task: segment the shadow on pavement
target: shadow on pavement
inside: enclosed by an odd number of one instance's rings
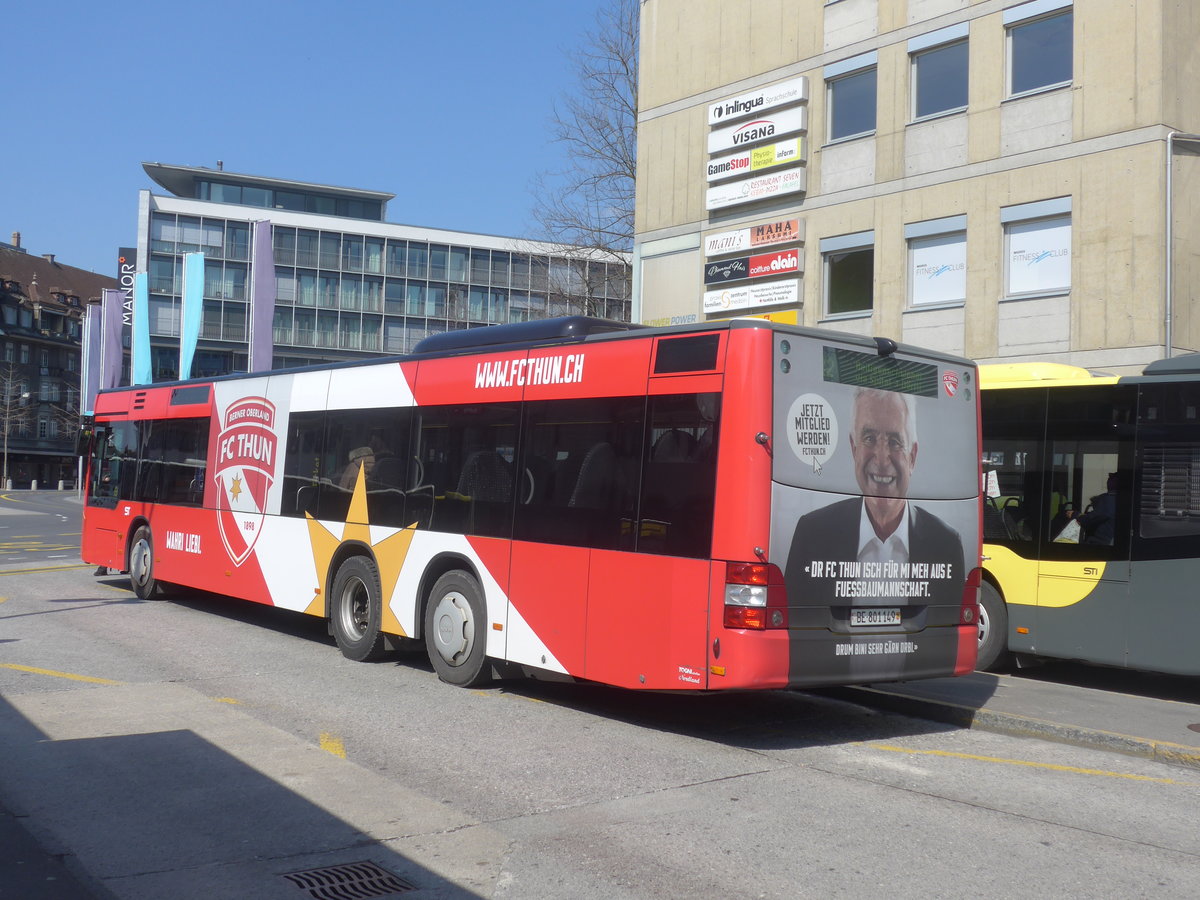
[[[398,881],[396,892],[348,893],[344,896],[390,896],[403,891],[428,891],[439,897],[472,898],[478,896],[389,848],[193,732],[179,730],[62,740],[49,739],[12,705],[0,699],[0,747],[5,763],[0,779],[0,836],[14,838],[0,848],[0,896],[32,900],[139,897],[205,898],[239,897],[303,899],[314,895],[284,876],[306,870],[369,862]],[[364,877],[360,868],[355,875],[335,871],[334,880]],[[22,823],[41,847],[25,839]]]

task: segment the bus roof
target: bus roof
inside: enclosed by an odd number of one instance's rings
[[[1064,385],[1106,384],[1118,382],[1117,376],[1094,372],[1082,367],[1059,363],[1039,362],[984,364],[979,366],[980,387],[984,389],[992,388]]]
[[[169,386],[200,384],[302,372],[330,370],[503,350],[529,349],[586,342],[645,338],[743,328],[763,328],[778,332],[855,345],[886,355],[900,351],[938,360],[946,364],[974,366],[972,361],[956,355],[879,338],[821,328],[779,323],[763,318],[748,316],[664,326],[648,326],[580,316],[571,316],[458,330],[425,338],[408,354],[384,355],[254,372],[233,372],[222,375],[103,388],[98,394],[138,391]]]

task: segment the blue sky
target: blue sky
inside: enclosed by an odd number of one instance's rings
[[[62,263],[113,275],[118,247],[136,243],[137,194],[144,187],[160,192],[140,167],[143,161],[215,167],[220,159],[228,171],[392,192],[388,221],[511,236],[536,236],[531,188],[538,173],[563,167],[563,152],[549,140],[552,108],[575,84],[568,52],[582,45],[604,0],[434,0],[345,0],[339,3],[210,0],[196,3],[49,0],[8,4],[3,15],[5,88],[0,103],[7,132],[0,144],[0,242],[20,230],[23,247],[33,254],[54,253]]]

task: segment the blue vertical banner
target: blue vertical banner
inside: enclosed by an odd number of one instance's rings
[[[273,325],[276,294],[275,272],[273,257],[272,226],[269,219],[255,222],[251,259],[252,265],[251,298],[249,312],[249,357],[248,372],[270,371],[273,364]]]
[[[148,287],[148,273],[139,271],[134,278],[133,314],[131,354],[131,383],[135,385],[152,383],[152,370],[149,332]]]
[[[102,325],[103,307],[101,303],[90,302],[85,305],[83,320],[81,379],[80,396],[80,411],[82,415],[89,416],[94,414],[95,401],[100,385],[101,360],[103,351],[102,338]]]
[[[184,253],[181,320],[180,335],[179,380],[189,379],[202,322],[204,278],[205,274],[205,257],[203,252]]]
[[[102,289],[102,297],[99,389],[114,388],[120,386],[124,358],[123,335],[124,323],[124,292],[119,289]]]

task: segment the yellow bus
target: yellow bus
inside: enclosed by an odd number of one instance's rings
[[[979,669],[1042,658],[1054,658],[1182,675],[1200,675],[1195,636],[1200,629],[1200,603],[1196,597],[1200,551],[1200,353],[1152,362],[1140,376],[1117,377],[1057,363],[981,365],[984,571],[980,605]]]

